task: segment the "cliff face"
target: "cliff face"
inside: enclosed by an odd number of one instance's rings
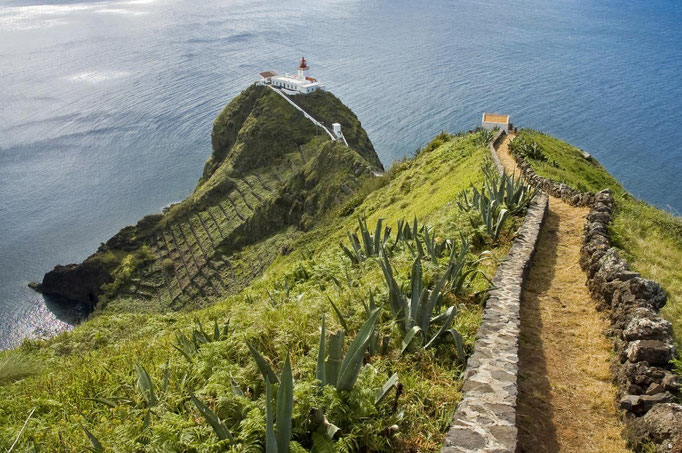
[[[263,270],[296,236],[296,232],[309,229],[320,220],[324,212],[353,193],[374,169],[383,169],[366,133],[353,113],[329,92],[291,97],[294,101],[331,129],[331,122],[340,122],[350,147],[330,140],[328,135],[267,87],[251,86],[234,99],[215,119],[212,135],[212,154],[192,195],[163,214],[147,216],[134,226],[125,227],[82,263],[56,267],[44,276],[42,283],[31,286],[42,292],[93,305],[144,308],[156,312],[204,305],[212,299],[239,291]],[[258,249],[256,253],[240,253],[246,246]]]

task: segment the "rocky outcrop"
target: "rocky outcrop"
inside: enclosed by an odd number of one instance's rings
[[[86,303],[93,308],[102,291],[101,286],[107,283],[111,283],[114,279],[111,273],[115,267],[107,264],[101,260],[91,259],[79,264],[59,265],[45,275],[41,283],[31,283],[30,287],[42,293],[56,297],[55,301],[59,303],[81,302]]]

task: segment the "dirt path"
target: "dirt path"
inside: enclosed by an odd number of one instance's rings
[[[622,428],[615,406],[615,387],[611,382],[609,364],[611,348],[603,333],[607,327],[607,321],[595,308],[585,285],[585,275],[579,265],[580,250],[584,220],[589,208],[575,208],[558,199],[550,197],[549,213],[539,239],[538,249],[524,290],[521,311],[519,394],[517,423],[519,430],[519,452],[628,452],[620,435]],[[500,159],[508,172],[517,167],[508,152],[509,136],[498,148]]]

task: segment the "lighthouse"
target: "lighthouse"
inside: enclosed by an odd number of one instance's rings
[[[304,57],[302,57],[298,68],[298,77],[303,80],[308,79],[309,75],[309,68],[306,61]]]
[[[308,94],[320,89],[324,89],[324,85],[314,78],[310,77],[309,68],[306,59],[302,57],[298,66],[296,75],[285,74],[284,76],[278,74],[274,71],[266,71],[260,73],[260,79],[257,83],[264,85],[269,85],[280,90],[286,94],[292,95],[301,94]]]

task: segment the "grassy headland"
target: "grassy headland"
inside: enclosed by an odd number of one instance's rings
[[[0,386],[0,445],[11,445],[32,409],[36,409],[19,441],[19,448],[43,451],[83,451],[90,447],[126,451],[262,451],[266,437],[266,385],[248,344],[258,351],[279,377],[281,392],[286,393],[285,358],[289,357],[293,377],[292,450],[343,451],[437,451],[458,401],[464,362],[461,353],[470,353],[482,313],[482,294],[489,284],[481,274],[471,274],[460,288],[444,291],[436,307],[434,324],[442,323],[446,313],[455,316],[452,325],[461,335],[463,350],[458,350],[456,336],[444,338],[426,349],[421,336],[402,354],[406,331],[389,308],[390,293],[378,255],[353,263],[338,244],[350,245],[347,234],[357,230],[358,219],[366,219],[371,233],[379,220],[393,228],[387,247],[395,243],[398,221],[417,219],[441,250],[435,258],[414,260],[416,243],[406,239],[396,245],[388,261],[400,291],[409,295],[416,260],[421,263],[424,287],[433,288],[448,269],[447,239],[457,252],[467,240],[474,244],[464,256],[469,268],[491,276],[508,249],[512,232],[521,217],[508,218],[498,241],[487,241],[470,223],[471,214],[459,210],[456,203],[458,193],[473,184],[481,187],[488,151],[481,133],[456,136],[442,134],[415,158],[398,162],[382,177],[361,179],[343,196],[350,175],[367,166],[365,157],[349,148],[311,136],[309,142],[288,156],[300,166],[281,193],[303,195],[301,214],[296,222],[277,224],[262,216],[214,248],[215,254],[230,265],[222,277],[243,275],[244,287],[200,310],[165,313],[144,309],[144,300],[114,297],[93,319],[50,340],[26,341],[20,348],[0,354],[0,361],[38,363],[42,365],[7,377]],[[370,300],[382,307],[376,326],[375,342],[349,391],[319,384],[317,368],[323,313],[330,351],[340,331],[347,331],[342,350],[349,350],[366,320]],[[239,156],[249,145],[232,142],[229,153],[214,153],[194,195],[151,224],[164,226],[167,236],[189,236],[193,227],[173,224],[180,218],[186,219],[185,206],[201,206],[202,201],[220,199],[218,189],[233,178],[231,171],[249,164]],[[234,440],[223,440],[207,419],[214,413]],[[399,383],[389,387],[388,397],[377,403],[376,394],[395,372]],[[141,247],[118,260],[134,272],[140,264],[129,257]],[[155,259],[150,266],[167,266],[166,273],[178,267],[178,255],[170,264]],[[249,268],[260,261],[263,267],[257,279]],[[238,135],[263,134],[242,126]],[[351,146],[360,132],[346,133]],[[192,395],[212,412],[201,412]],[[329,422],[340,429],[335,435],[327,427]],[[198,218],[194,230],[204,228]],[[184,260],[193,259],[185,248]]]

